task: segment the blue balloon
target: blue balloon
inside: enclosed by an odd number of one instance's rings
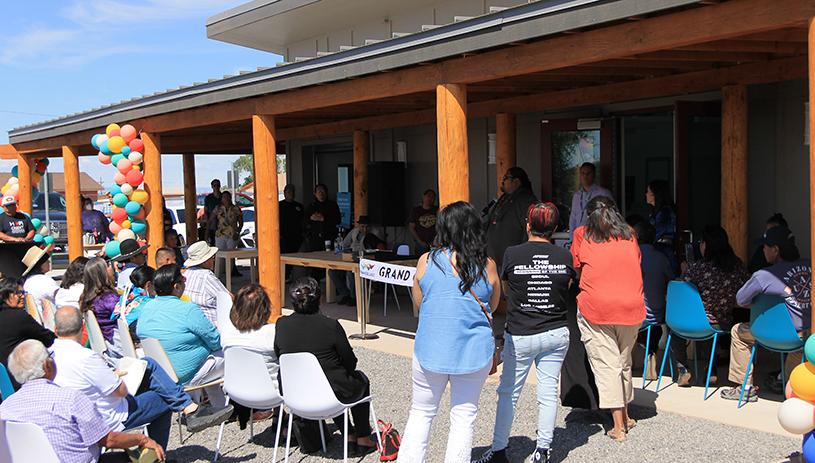
[[[138,202],[134,201],[129,201],[125,206],[125,211],[126,211],[128,215],[133,216],[138,215],[141,209],[141,205]]]
[[[114,184],[110,189],[110,195],[113,196],[114,196],[121,193],[121,189],[120,186],[114,183]]]
[[[12,177],[18,177],[18,166],[13,166],[11,170]]]
[[[125,159],[126,159],[126,156],[125,156],[120,153],[116,153],[118,154],[114,154],[111,158],[111,165],[116,166],[120,160]]]
[[[114,240],[107,243],[105,247],[105,254],[110,258],[117,257],[120,253],[120,243]]]
[[[38,234],[35,234],[33,238],[33,241],[36,243],[43,243],[44,239],[42,235]]]
[[[145,232],[146,230],[146,223],[142,220],[132,220],[131,223],[131,230],[136,234],[140,234]]]
[[[128,146],[126,146],[122,148],[121,153],[122,155],[126,156],[130,154],[131,150],[132,149]]]
[[[40,193],[37,187],[32,185],[32,189],[31,193],[32,201],[36,201],[38,198],[40,194]]]
[[[811,431],[808,433],[804,434],[803,441],[803,447],[802,452],[807,463],[815,463],[815,431]]]
[[[100,143],[99,144],[99,150],[103,153],[111,157],[114,153],[108,148],[108,141],[106,140]]]
[[[120,193],[113,196],[113,202],[116,206],[123,207],[127,205],[128,201],[128,200],[127,196],[122,193]]]
[[[91,141],[92,146],[97,150],[99,150],[99,147],[97,143],[97,139],[103,134],[94,134]]]

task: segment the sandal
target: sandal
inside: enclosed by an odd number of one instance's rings
[[[607,432],[608,436],[612,439],[618,442],[622,442],[627,440],[627,436],[625,431],[621,430],[617,431],[613,429],[612,429]]]
[[[636,427],[637,423],[635,419],[629,418],[626,424],[626,432],[628,432],[635,427]]]

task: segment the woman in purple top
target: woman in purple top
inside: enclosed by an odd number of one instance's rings
[[[105,341],[111,346],[114,341],[114,332],[117,321],[112,319],[111,316],[119,299],[118,294],[110,279],[104,259],[100,258],[93,258],[86,264],[83,277],[84,289],[80,301],[80,309],[84,315],[88,310],[93,312],[101,329]]]
[[[93,209],[93,203],[90,198],[83,198],[82,225],[84,233],[93,233],[95,238],[96,243],[105,243],[109,234],[109,222],[105,215],[100,211]]]

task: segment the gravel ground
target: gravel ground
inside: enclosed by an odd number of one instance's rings
[[[552,462],[612,461],[639,462],[735,462],[739,461],[770,462],[780,461],[801,448],[800,440],[726,425],[701,419],[636,407],[630,410],[631,416],[639,421],[625,443],[614,442],[604,434],[611,424],[596,415],[559,406],[554,436]],[[411,359],[357,347],[355,351],[359,359],[359,367],[371,380],[377,417],[393,423],[398,430],[404,430],[411,403]],[[249,442],[249,430],[241,431],[236,423],[226,424],[219,462],[272,461],[275,434],[269,420],[255,424],[255,442]],[[526,386],[519,399],[507,454],[510,462],[521,462],[534,451],[537,416],[535,388]],[[184,443],[179,447],[177,427],[172,427],[168,457],[183,463],[212,461],[219,428],[214,428],[192,435],[184,431]],[[479,414],[475,428],[473,459],[477,458],[490,446],[495,415],[497,378],[489,377],[481,396]],[[443,462],[449,419],[449,390],[443,398],[438,415],[433,424],[427,456],[427,462]],[[291,449],[290,462],[342,461],[341,434],[331,426],[335,436],[328,445],[328,454],[303,455],[295,446]],[[350,462],[378,462],[378,454],[369,454],[364,459],[348,457]],[[278,461],[284,461],[285,433],[278,454]]]

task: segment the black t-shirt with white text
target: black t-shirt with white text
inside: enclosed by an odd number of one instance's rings
[[[509,283],[506,331],[513,335],[532,335],[567,326],[566,313],[569,283],[576,275],[571,254],[568,250],[547,242],[530,241],[526,243],[508,248],[504,255],[501,280]]]
[[[24,214],[20,212],[15,213],[14,216],[10,216],[4,212],[0,214],[0,232],[12,237],[19,238],[25,238],[29,231],[33,230],[33,226],[29,218]]]

